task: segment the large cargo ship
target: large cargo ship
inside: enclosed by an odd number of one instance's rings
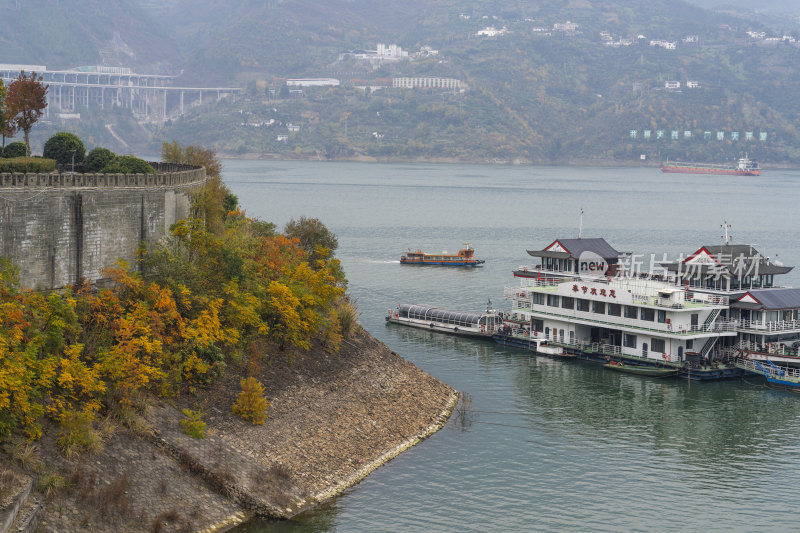
[[[756,160],[752,160],[746,157],[738,159],[735,165],[725,165],[698,163],[676,162],[666,162],[661,166],[661,171],[667,173],[709,174],[724,175],[755,176],[761,175],[761,171]]]

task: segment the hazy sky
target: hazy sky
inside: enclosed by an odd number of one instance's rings
[[[800,10],[800,3],[796,0],[685,0],[688,2],[706,8],[711,8],[721,6],[740,6],[752,11],[787,12],[796,12]]]

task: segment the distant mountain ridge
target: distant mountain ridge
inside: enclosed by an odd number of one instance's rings
[[[55,69],[91,64],[134,67],[152,72],[168,70],[176,61],[177,46],[170,35],[151,19],[150,15],[132,0],[83,0],[79,2],[69,2],[65,0],[0,0],[0,18],[2,25],[0,36],[0,62],[42,65]]]
[[[201,142],[229,153],[264,152],[334,157],[386,156],[547,162],[577,159],[633,160],[642,156],[728,160],[740,149],[758,148],[760,161],[800,161],[800,102],[793,96],[800,81],[796,23],[791,17],[751,18],[742,10],[711,11],[681,0],[407,0],[399,3],[382,0],[116,0],[108,2],[89,0],[78,10],[59,0],[0,0],[0,11],[10,14],[14,32],[0,35],[7,57],[0,62],[29,62],[51,66],[102,63],[181,73],[178,84],[208,86],[243,86],[247,99],[199,108],[167,124],[156,135],[185,142]],[[368,94],[350,84],[417,75],[458,79],[470,88],[463,94],[390,89]],[[369,63],[342,54],[352,50],[375,50],[377,43],[397,44],[411,53],[427,46],[438,53],[408,61]],[[302,98],[291,98],[280,80],[299,77],[331,77],[341,81],[339,89],[304,91]],[[733,132],[767,133],[771,142],[746,145],[729,139]],[[728,132],[723,143],[700,143],[685,133],[701,136]],[[498,31],[491,37],[478,35],[491,27]]]

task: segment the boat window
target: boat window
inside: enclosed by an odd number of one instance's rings
[[[534,292],[533,295],[533,303],[537,305],[543,305],[544,303],[544,294]]]
[[[593,304],[593,312],[596,313],[601,314],[605,314],[605,302],[594,301]]]
[[[590,308],[590,301],[585,299],[577,299],[577,310],[580,311],[589,312]]]
[[[645,308],[641,308],[641,312],[640,316],[641,320],[652,321],[656,320],[655,319],[655,312],[653,309]]]
[[[691,326],[697,326],[699,323],[699,316],[697,313],[693,313],[690,317],[690,322]]]
[[[560,329],[559,332],[559,342],[564,343],[565,333],[566,332],[562,329]]]
[[[657,321],[660,323],[666,323],[666,311],[662,310],[659,310],[657,314]]]
[[[621,316],[621,306],[622,305],[618,304],[609,303],[608,305],[607,314],[611,316],[617,316],[617,317]]]
[[[634,306],[625,306],[625,315],[624,313],[625,318],[637,318],[638,316],[638,309]]]
[[[561,296],[561,307],[565,309],[574,309],[574,298],[570,297],[563,296],[562,298]]]
[[[693,347],[693,340],[687,340],[686,343],[686,348],[687,350],[691,350]]]
[[[636,348],[637,342],[637,337],[636,335],[628,334],[623,334],[623,346],[626,347],[632,348]]]
[[[662,339],[657,339],[653,338],[652,340],[651,338],[651,348],[653,352],[657,352],[664,353],[665,351],[665,341]]]
[[[542,320],[538,319],[533,319],[531,322],[531,326],[534,331],[542,331],[544,328],[544,324]]]
[[[547,295],[547,305],[553,307],[558,307],[559,305],[559,297],[556,295]]]

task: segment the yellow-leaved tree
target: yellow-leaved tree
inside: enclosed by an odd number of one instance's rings
[[[250,421],[254,424],[259,425],[264,424],[267,416],[265,411],[270,404],[265,398],[263,386],[255,377],[249,377],[240,381],[241,391],[232,407],[232,411],[243,418]]]

